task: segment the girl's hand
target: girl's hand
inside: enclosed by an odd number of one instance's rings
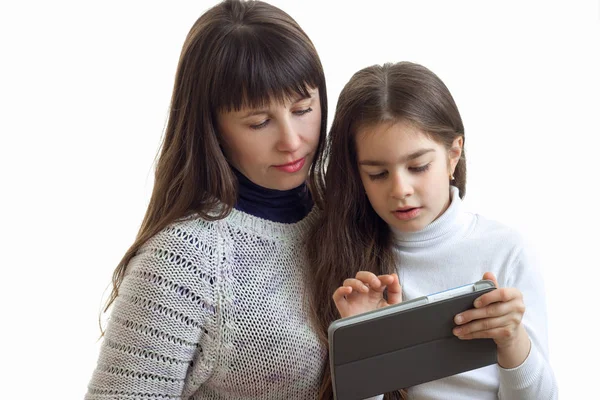
[[[365,271],[359,271],[354,278],[346,279],[341,287],[336,290],[333,295],[334,302],[342,318],[359,314],[379,308],[402,302],[402,291],[397,274],[375,276],[375,274]],[[387,301],[384,299],[383,294],[387,287]]]
[[[456,315],[454,320],[458,327],[454,328],[453,333],[461,339],[492,338],[498,347],[498,364],[504,368],[513,368],[519,366],[527,358],[530,348],[530,339],[521,322],[525,311],[522,293],[517,288],[499,288],[481,296],[474,301],[475,308]],[[497,288],[498,284],[494,275],[490,271],[483,274],[483,279],[492,280]]]

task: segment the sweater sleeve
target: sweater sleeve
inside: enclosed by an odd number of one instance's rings
[[[558,387],[552,369],[549,363],[547,331],[547,319],[543,279],[539,271],[532,255],[525,246],[521,246],[515,253],[513,261],[509,267],[510,273],[505,286],[518,288],[522,292],[526,310],[522,321],[531,341],[531,350],[525,361],[520,365],[511,369],[505,369],[498,366],[500,382],[499,399],[529,399],[542,400],[558,398]]]
[[[209,378],[218,350],[218,311],[215,285],[218,281],[218,235],[210,232],[211,224],[196,220],[178,223],[167,228],[145,243],[128,265],[126,274],[121,285],[108,322],[97,365],[89,384],[85,400],[130,399],[139,398],[156,399],[160,398],[187,399],[198,386]]]

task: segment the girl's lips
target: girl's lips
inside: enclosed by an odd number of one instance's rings
[[[398,219],[404,221],[412,219],[416,217],[420,214],[422,208],[418,207],[414,207],[416,208],[412,208],[401,210],[397,210],[393,212],[393,215]]]
[[[291,163],[282,165],[277,165],[274,167],[281,171],[291,173],[297,172],[302,169],[305,163],[306,158],[305,157]]]

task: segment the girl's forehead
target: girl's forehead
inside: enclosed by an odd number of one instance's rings
[[[373,141],[380,142],[384,137],[387,139],[395,139],[405,141],[427,141],[431,140],[426,132],[412,122],[405,120],[401,120],[397,121],[386,121],[372,125],[362,127],[357,130],[357,142]]]
[[[436,142],[427,134],[413,124],[393,123],[383,123],[358,132],[356,139],[357,152],[359,159],[366,158],[381,158],[400,159],[407,155],[415,154],[426,149],[432,149],[437,152],[443,147]]]

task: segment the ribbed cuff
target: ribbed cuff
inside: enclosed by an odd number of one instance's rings
[[[529,354],[523,363],[515,368],[507,369],[498,366],[499,370],[500,386],[510,390],[522,390],[534,385],[538,384],[543,372],[545,360],[532,341]]]

